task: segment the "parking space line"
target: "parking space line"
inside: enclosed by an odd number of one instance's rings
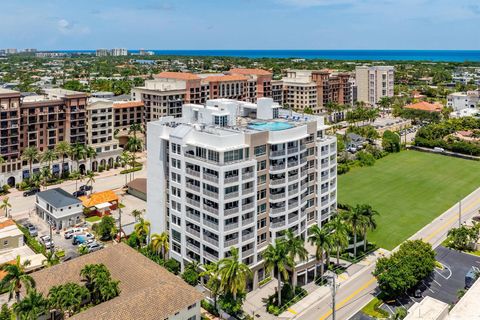
[[[434,293],[436,292],[432,290],[424,281],[423,279],[422,281],[423,285],[425,285],[425,286],[430,292]]]

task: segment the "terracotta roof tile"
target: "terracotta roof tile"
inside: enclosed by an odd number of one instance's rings
[[[116,109],[120,109],[132,107],[142,107],[144,106],[144,102],[140,101],[129,101],[127,102],[117,102],[113,104],[113,108]]]
[[[248,80],[247,78],[241,75],[219,75],[215,76],[209,76],[203,79],[206,82],[220,82],[239,81],[244,81]]]
[[[81,200],[83,205],[88,208],[95,206],[99,204],[114,201],[118,201],[119,197],[111,190],[106,190],[106,191],[94,193],[91,195],[83,196],[79,197],[79,200]]]
[[[15,225],[15,222],[11,219],[7,219],[9,220],[6,220],[0,223],[0,229],[2,229],[9,226]]]
[[[437,103],[434,104],[426,102],[427,101],[422,101],[417,103],[411,104],[404,106],[404,108],[409,109],[426,111],[431,112],[441,112],[441,111],[443,108],[443,106]]]
[[[247,68],[234,68],[229,71],[232,74],[252,75],[271,75],[273,74],[269,71],[261,69]]]
[[[156,75],[155,74],[155,78],[168,78],[182,80],[199,80],[200,78],[198,75],[190,73],[182,72],[162,72]]]

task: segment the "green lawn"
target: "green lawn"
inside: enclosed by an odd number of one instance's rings
[[[370,233],[369,239],[379,246],[390,250],[408,238],[461,199],[480,186],[480,162],[455,158],[434,154],[408,150],[393,154],[377,161],[373,167],[355,168],[338,178],[338,202],[352,205],[365,203],[373,206],[381,214],[376,218],[378,229]]]

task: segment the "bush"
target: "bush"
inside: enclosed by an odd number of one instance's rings
[[[398,134],[391,131],[390,130],[386,130],[383,134],[382,139],[382,146],[385,151],[390,152],[399,152],[401,148],[400,137]]]
[[[120,174],[127,174],[133,172],[139,171],[142,170],[143,166],[137,166],[139,167],[135,167],[133,168],[127,169],[120,171]]]
[[[190,269],[186,269],[182,274],[182,279],[186,282],[192,286],[196,286],[198,284],[199,278],[199,274],[195,270],[188,268]]]
[[[268,283],[273,279],[269,276],[269,277],[266,278],[258,283],[259,288],[260,287]]]
[[[215,316],[219,316],[219,314],[218,310],[215,309],[215,306],[208,301],[206,300],[202,300],[201,303],[201,307],[206,310],[211,314]]]
[[[277,292],[267,298],[267,312],[268,312],[277,316],[279,315],[289,307],[304,298],[308,294],[306,290],[300,287],[295,287],[294,291],[290,283],[285,283],[281,289],[282,305],[278,307]]]
[[[350,170],[350,166],[349,165],[345,163],[346,164],[338,164],[337,167],[337,174],[344,174],[346,173]]]
[[[375,163],[375,157],[371,154],[367,152],[363,151],[361,151],[357,153],[357,159],[359,160],[360,164],[360,166],[373,166]]]
[[[174,259],[172,258],[171,258],[166,261],[165,260],[164,266],[165,268],[176,275],[178,275],[180,271],[180,263]]]
[[[237,296],[235,300],[231,294],[225,294],[220,296],[218,300],[218,304],[220,308],[228,314],[235,317],[235,316],[239,315],[243,312],[242,309],[243,302],[246,296],[245,293],[237,293]]]
[[[116,233],[115,219],[112,216],[106,215],[104,216],[103,216],[100,222],[93,225],[93,227],[92,227],[97,234],[100,238],[102,240],[111,240]]]
[[[376,297],[374,297],[362,310],[362,312],[376,319],[379,318],[388,318],[389,314],[388,312],[380,308],[380,307],[383,303],[384,302]]]
[[[35,238],[31,236],[27,229],[22,226],[18,224],[17,225],[17,226],[22,232],[24,234],[25,242],[36,254],[41,253],[45,255],[46,251],[44,246],[38,242]]]

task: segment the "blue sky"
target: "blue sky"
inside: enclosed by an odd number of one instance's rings
[[[480,0],[475,0],[0,0],[1,15],[0,24],[0,48],[12,47],[21,48],[31,47],[41,49],[89,49],[118,47],[156,49],[473,49],[480,50]]]

